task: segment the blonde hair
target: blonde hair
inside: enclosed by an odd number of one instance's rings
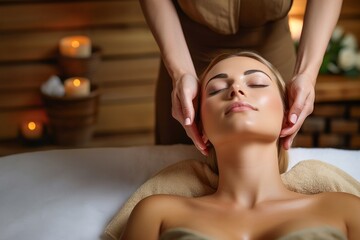
[[[201,83],[202,83],[207,73],[219,62],[226,59],[234,57],[248,57],[256,60],[262,63],[269,68],[271,72],[272,72],[276,79],[277,86],[279,90],[284,109],[284,114],[288,107],[288,100],[286,92],[286,86],[284,81],[279,71],[268,61],[256,53],[249,51],[240,51],[242,52],[230,53],[224,53],[214,58],[202,74],[200,78]],[[284,173],[288,166],[288,154],[286,150],[282,146],[280,139],[279,138],[277,143],[278,153],[278,164],[280,173]],[[209,148],[209,154],[207,158],[208,163],[214,172],[218,173],[217,161],[216,154],[214,147],[211,145]],[[199,113],[198,117],[201,118]],[[200,122],[200,118],[198,121]],[[201,99],[201,97],[198,98]]]

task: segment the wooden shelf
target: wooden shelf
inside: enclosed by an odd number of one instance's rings
[[[315,102],[328,102],[349,101],[360,101],[360,77],[353,78],[349,77],[334,75],[319,75],[316,85],[315,89],[316,93],[316,98]]]

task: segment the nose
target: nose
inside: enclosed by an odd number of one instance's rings
[[[245,96],[245,94],[240,88],[240,87],[234,84],[233,86],[232,84],[230,91],[230,96],[228,97],[233,98],[238,95]]]

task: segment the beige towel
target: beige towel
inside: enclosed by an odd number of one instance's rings
[[[132,195],[108,225],[105,230],[105,235],[111,239],[119,239],[122,231],[133,208],[140,200],[148,196],[156,194],[169,194],[193,197],[201,196],[212,193],[216,190],[218,181],[218,176],[211,170],[207,164],[201,161],[193,160],[187,160],[179,162],[164,169],[146,182]],[[316,160],[301,161],[290,170],[281,176],[284,183],[287,188],[294,191],[306,194],[313,194],[323,192],[345,192],[360,196],[360,183],[342,170],[332,165]]]

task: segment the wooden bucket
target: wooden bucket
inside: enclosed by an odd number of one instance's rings
[[[57,144],[65,146],[80,146],[84,145],[90,141],[92,137],[97,118],[99,98],[99,92],[98,87],[92,86],[91,92],[88,96],[78,97],[66,96],[62,97],[58,97],[42,94],[43,101],[49,119],[50,135],[52,135]]]
[[[92,79],[93,79],[93,75],[101,61],[101,56],[102,50],[98,47],[94,46],[92,49],[92,53],[90,57],[86,58],[78,58],[66,56],[64,56],[59,53],[58,56],[58,61],[59,69],[61,73],[63,78],[67,78],[76,76],[81,77],[86,77]]]

